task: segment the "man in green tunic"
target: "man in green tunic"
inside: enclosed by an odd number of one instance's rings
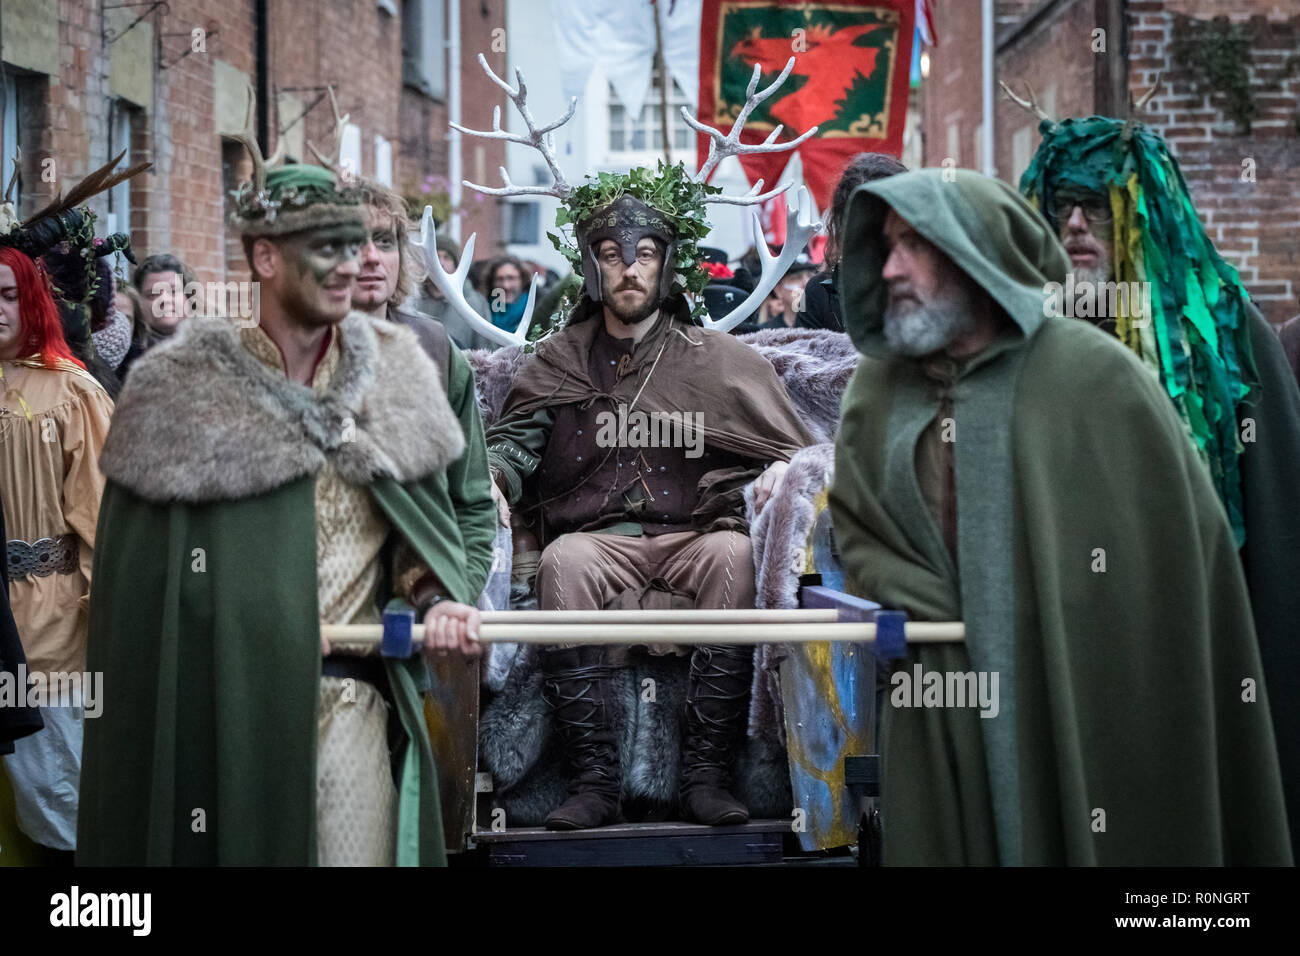
[[[491,569],[498,514],[496,486],[491,482],[482,418],[479,410],[473,371],[444,326],[426,314],[403,306],[417,281],[410,243],[411,224],[402,198],[381,183],[363,179],[358,181],[368,218],[369,236],[361,251],[358,287],[353,297],[353,307],[373,317],[410,328],[439,371],[446,390],[446,396],[466,439],[465,453],[447,468],[450,495],[464,537],[468,561],[479,563],[472,576],[486,579]]]
[[[222,319],[193,319],[175,339],[140,359],[121,398],[101,463],[107,479],[90,628],[90,670],[104,672],[105,712],[87,731],[78,862],[93,864],[438,864],[445,861],[436,776],[419,697],[425,674],[422,658],[398,662],[333,653],[321,638],[320,624],[374,623],[386,598],[396,595],[415,605],[442,644],[473,652],[479,617],[472,605],[483,585],[488,563],[482,554],[470,555],[453,507],[447,469],[464,453],[465,441],[438,373],[410,331],[350,310],[367,223],[359,192],[325,169],[297,165],[266,173],[254,146],[254,177],[237,194],[235,217],[260,294],[259,323],[242,328]]]
[[[1201,223],[1174,155],[1158,133],[1141,124],[1096,116],[1041,124],[1043,140],[1021,183],[1021,192],[1050,219],[1071,258],[1072,280],[1062,291],[1063,313],[1090,321],[1114,335],[1137,355],[1165,390],[1182,417],[1231,519],[1244,567],[1270,698],[1295,853],[1300,835],[1300,587],[1300,510],[1292,504],[1300,482],[1300,398],[1279,337],[1251,301],[1236,269],[1221,258]],[[1149,302],[1148,314],[1138,316],[1130,289],[1138,291],[1138,305]]]
[[[844,244],[843,292],[847,330],[864,357],[845,394],[830,505],[851,590],[920,619],[965,621],[966,643],[913,646],[893,674],[882,726],[884,858],[890,864],[1285,864],[1291,861],[1272,726],[1248,598],[1229,522],[1170,402],[1129,351],[1089,324],[1045,316],[1045,286],[1065,280],[1069,258],[1043,219],[1006,184],[967,171],[923,170],[862,186],[851,200]],[[999,694],[992,708],[962,698],[899,693],[914,676],[926,684],[972,673]]]

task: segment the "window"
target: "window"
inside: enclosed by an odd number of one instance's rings
[[[405,0],[401,6],[403,49],[403,82],[435,98],[442,98],[446,96],[445,31],[445,0]]]
[[[0,181],[0,191],[7,187],[15,171],[14,159],[20,144],[18,134],[18,106],[17,83],[12,74],[6,73],[0,94],[3,98],[3,124],[0,128],[0,170],[2,174]],[[22,211],[19,204],[22,190],[21,174],[11,195],[20,218]]]
[[[536,202],[515,202],[503,205],[507,216],[506,228],[507,242],[511,244],[536,245],[540,239],[540,204]]]
[[[655,69],[639,119],[634,120],[619,101],[612,85],[610,86],[609,149],[613,153],[650,151],[659,153],[663,152],[663,122],[659,72]],[[672,149],[692,149],[694,133],[681,116],[680,107],[685,106],[690,110],[690,104],[676,81],[672,80],[669,102],[669,133]]]
[[[128,152],[119,169],[129,166],[131,162],[131,128],[132,110],[123,99],[115,99],[110,103],[109,118],[109,144],[108,158],[112,158],[124,149]],[[130,181],[124,181],[111,188],[107,195],[108,212],[105,230],[109,233],[125,233],[129,235],[131,230],[130,201]]]
[[[378,133],[375,137],[375,180],[385,186],[392,188],[392,143]]]
[[[339,153],[339,163],[341,168],[349,170],[358,177],[362,174],[361,151],[361,134],[359,126],[350,122],[345,124],[342,132]]]

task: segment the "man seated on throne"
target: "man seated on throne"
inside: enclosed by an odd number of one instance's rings
[[[773,496],[792,454],[813,442],[769,361],[728,334],[702,328],[684,294],[700,260],[694,240],[707,232],[699,201],[705,187],[661,166],[657,178],[626,176],[616,189],[583,186],[564,200],[577,242],[569,257],[584,283],[566,328],[544,340],[524,363],[487,438],[492,476],[508,502],[534,526],[544,546],[535,585],[542,610],[593,610],[609,608],[753,608],[755,599],[754,568],[742,490],[753,481],[758,509]],[[627,647],[570,644],[549,648],[542,654],[543,690],[566,754],[570,797],[545,820],[549,829],[585,829],[621,821],[621,771],[614,717],[614,671],[626,662]],[[752,646],[650,647],[650,653],[690,655],[680,786],[680,811],[687,820],[712,825],[747,823],[749,811],[731,793],[731,753],[746,725],[752,670]],[[669,204],[677,213],[654,207],[653,197],[673,190],[690,193]]]

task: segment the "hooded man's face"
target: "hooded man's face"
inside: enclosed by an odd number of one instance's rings
[[[919,358],[945,349],[976,328],[976,288],[972,280],[940,250],[917,232],[891,209],[886,218],[883,231],[888,253],[881,277],[888,283],[888,302],[884,316],[884,334],[887,347],[896,354],[912,358]]]
[[[1113,221],[1109,198],[1102,193],[1073,186],[1068,186],[1054,193],[1050,213],[1057,226],[1060,239],[1070,257],[1076,281],[1099,283],[1110,281],[1112,265]]]
[[[635,325],[653,314],[659,309],[658,290],[663,266],[664,248],[654,238],[644,237],[637,244],[635,261],[630,265],[624,264],[619,244],[609,239],[603,240],[595,251],[601,273],[602,304],[617,320],[626,325]]]

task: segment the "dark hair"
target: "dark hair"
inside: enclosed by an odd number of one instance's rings
[[[181,276],[183,286],[195,280],[191,269],[171,254],[162,253],[148,256],[138,265],[133,274],[132,283],[138,292],[144,294],[143,284],[146,276],[153,273],[173,272]]]
[[[525,295],[529,292],[532,280],[530,271],[526,268],[520,259],[512,255],[503,255],[491,261],[484,274],[485,296],[490,297],[496,286],[496,276],[498,269],[504,265],[513,265],[519,272],[521,279],[521,295]]]
[[[144,307],[139,293],[133,285],[123,283],[117,286],[116,292],[126,296],[129,301],[131,310],[128,317],[131,321],[132,334],[131,341],[133,346],[144,346],[147,341],[150,329],[145,317]]]
[[[828,268],[837,264],[842,255],[841,243],[849,199],[854,191],[861,185],[907,171],[907,167],[895,158],[883,153],[866,152],[858,154],[847,164],[833,193],[826,254],[826,261]]]

